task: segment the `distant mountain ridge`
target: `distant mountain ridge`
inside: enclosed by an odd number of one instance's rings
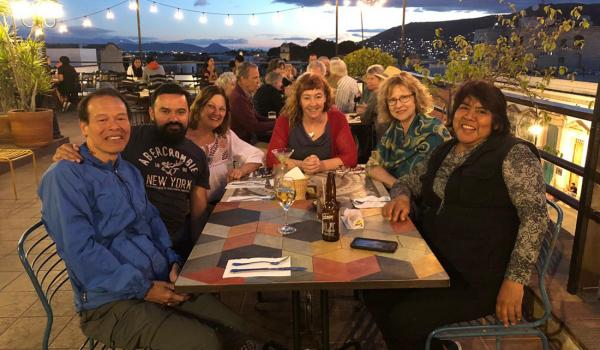
[[[142,51],[176,51],[193,52],[213,54],[219,54],[231,51],[231,49],[218,43],[212,43],[205,47],[179,41],[181,42],[146,42],[142,43]],[[115,43],[117,45],[124,51],[138,51],[138,46],[137,41],[118,37],[97,38],[66,37],[58,35],[50,35],[46,38],[47,44],[79,44],[83,45],[96,44],[105,44],[109,42]]]
[[[493,27],[497,20],[497,15],[491,15],[482,17],[447,21],[409,23],[405,27],[405,34],[407,38],[414,41],[427,40],[433,40],[436,28],[442,28],[445,37],[453,37],[457,35],[462,35],[472,40],[474,30]],[[576,6],[583,6],[583,16],[587,17],[594,25],[600,25],[600,4],[584,4],[573,2],[575,3],[548,4],[554,8],[562,10],[563,14],[568,15],[572,8]],[[379,44],[399,40],[401,33],[401,26],[397,26],[389,29],[367,39],[362,43],[369,47],[372,44]],[[543,5],[526,8],[528,15],[543,15]]]

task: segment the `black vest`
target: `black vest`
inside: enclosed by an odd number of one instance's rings
[[[507,135],[491,137],[481,145],[450,175],[445,190],[445,199],[441,209],[441,200],[433,191],[433,180],[438,169],[450,151],[457,142],[456,138],[447,142],[434,151],[428,164],[426,175],[422,176],[423,190],[421,201],[422,229],[423,235],[438,258],[455,283],[465,283],[470,284],[489,283],[498,284],[502,282],[516,238],[520,221],[503,179],[502,164],[507,154],[514,145],[521,143],[526,145],[539,157],[537,150],[531,143]]]

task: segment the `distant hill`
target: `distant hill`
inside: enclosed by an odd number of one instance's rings
[[[494,26],[497,20],[497,15],[483,16],[485,17],[447,21],[409,23],[405,27],[405,34],[407,39],[411,39],[416,42],[421,40],[426,41],[434,39],[435,29],[442,28],[445,37],[453,37],[457,35],[462,35],[472,40],[474,30],[488,28]],[[572,8],[579,5],[583,6],[583,16],[587,17],[594,25],[600,25],[600,4],[591,4],[565,3],[563,4],[550,4],[553,8],[562,10],[564,14],[568,15]],[[381,44],[399,40],[401,33],[401,26],[397,26],[380,33],[362,42],[366,46],[372,46],[369,44]],[[534,6],[526,9],[528,15],[543,15],[543,6]]]
[[[166,42],[152,42],[148,43],[142,43],[142,51],[162,51],[166,52],[171,51],[194,52],[219,53],[230,51],[230,49],[219,44],[215,43],[211,44],[205,48],[200,46],[191,44],[176,42],[164,43]],[[129,51],[136,51],[138,48],[137,43],[118,43],[122,50]]]

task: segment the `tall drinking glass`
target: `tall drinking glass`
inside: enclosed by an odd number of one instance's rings
[[[296,232],[296,228],[288,225],[287,220],[288,215],[288,211],[294,202],[296,194],[294,184],[294,180],[290,178],[283,177],[278,180],[276,185],[275,192],[276,198],[284,211],[284,225],[279,228],[279,232],[283,235],[290,234]]]

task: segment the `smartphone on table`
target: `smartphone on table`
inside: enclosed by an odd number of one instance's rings
[[[396,241],[383,240],[358,237],[355,237],[351,244],[351,248],[359,249],[391,253],[395,252],[397,248],[398,244]]]

